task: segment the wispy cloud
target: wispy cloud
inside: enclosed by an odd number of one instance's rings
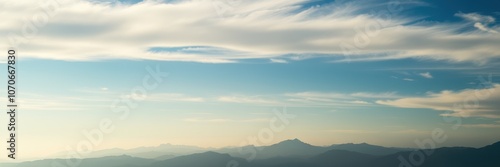
[[[474,23],[474,27],[482,31],[493,33],[497,33],[499,32],[495,30],[487,27],[490,24],[495,22],[495,18],[491,16],[487,16],[476,13],[458,13],[455,15],[463,18],[470,22]]]
[[[16,7],[4,6],[0,9],[3,23],[0,27],[0,34],[9,34],[4,42],[0,43],[0,47],[8,48],[9,41],[21,41],[25,57],[74,61],[87,61],[107,59],[142,59],[168,61],[188,61],[206,63],[232,63],[247,59],[263,59],[281,62],[282,56],[300,57],[329,56],[337,59],[346,57],[340,43],[351,43],[359,33],[354,31],[354,27],[364,27],[370,24],[380,25],[381,31],[375,36],[370,37],[370,43],[361,49],[356,54],[350,55],[350,61],[370,61],[411,58],[437,60],[445,60],[453,62],[467,61],[485,63],[500,56],[500,49],[497,45],[500,41],[499,36],[483,33],[485,29],[494,32],[493,28],[488,28],[486,23],[493,24],[490,17],[473,14],[456,14],[465,19],[476,21],[478,30],[463,32],[456,30],[469,25],[462,23],[448,23],[418,24],[414,18],[394,17],[386,17],[368,14],[371,5],[357,1],[341,2],[306,8],[302,5],[308,0],[289,1],[281,0],[271,2],[267,0],[243,1],[225,14],[228,17],[220,17],[214,9],[211,1],[145,1],[135,4],[119,4],[91,2],[83,0],[59,0],[60,5],[55,16],[49,18],[45,25],[37,26],[36,38],[23,38],[21,30],[24,18],[33,18],[33,14],[41,11],[36,1],[26,1],[8,0],[5,4],[16,4]],[[409,2],[403,5],[416,5]]]
[[[305,99],[319,101],[330,101],[334,99],[353,99],[347,94],[338,93],[330,92],[331,93],[325,92],[299,92],[297,93],[289,93],[284,95],[291,97],[292,97]]]
[[[299,92],[297,93],[289,93],[284,96],[288,97],[287,101],[291,102],[290,106],[291,105],[295,105],[318,106],[337,106],[335,107],[344,106],[362,106],[373,105],[368,101],[375,99],[392,99],[400,97],[395,92],[373,93],[368,92],[346,93],[338,93],[332,92],[328,93],[312,92]]]
[[[403,134],[410,135],[408,134],[416,135],[414,134],[421,135],[427,135],[431,132],[428,131],[411,129],[403,130],[397,130],[393,131],[385,130],[387,131],[373,130],[368,130],[350,129],[336,129],[334,130],[324,130],[327,132],[333,133],[352,134]]]
[[[463,127],[472,128],[500,128],[500,124],[466,124],[462,125]]]
[[[204,123],[220,123],[237,122],[239,123],[244,122],[250,122],[248,123],[255,122],[268,122],[269,120],[269,118],[264,118],[246,119],[238,119],[220,118],[187,118],[182,120],[187,122]]]
[[[271,62],[276,63],[288,63],[288,61],[283,59],[270,59]]]
[[[370,103],[365,101],[359,100],[353,100],[355,101],[350,101],[350,103],[357,104],[372,104]]]
[[[376,93],[363,92],[359,92],[357,93],[353,93],[349,95],[356,97],[368,98],[385,99],[398,98],[402,96],[397,95],[397,93],[396,92],[392,92]]]
[[[425,78],[432,79],[430,78],[434,78],[433,77],[430,72],[426,72],[424,73],[419,73],[419,75]]]
[[[405,108],[424,108],[443,111],[450,111],[451,113],[441,114],[444,116],[471,117],[500,118],[500,114],[499,110],[500,106],[498,102],[500,101],[500,84],[493,84],[491,88],[487,87],[479,89],[467,89],[459,91],[443,91],[439,93],[429,93],[424,97],[410,97],[393,100],[382,100],[376,101],[376,103],[391,106]]]
[[[277,100],[260,96],[247,96],[240,95],[236,96],[221,96],[216,99],[216,100],[220,102],[233,103],[244,103],[248,104],[265,105],[282,105],[283,103]]]
[[[201,97],[190,96],[188,95],[176,93],[153,93],[155,94],[148,95],[147,98],[148,101],[153,101],[166,102],[170,101],[187,102],[205,102],[206,100],[205,98]]]
[[[329,107],[352,106],[350,107],[358,106],[362,106],[373,105],[372,101],[376,99],[393,99],[401,97],[394,92],[387,92],[379,93],[365,92],[347,93],[325,92],[317,92],[310,91],[306,92],[302,92],[288,93],[272,95],[261,96],[253,95],[242,95],[220,96],[216,98],[216,101],[228,103],[239,103],[243,104],[264,105],[275,105],[298,106],[321,107]]]

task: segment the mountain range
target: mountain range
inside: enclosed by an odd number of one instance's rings
[[[79,167],[364,167],[368,166],[375,167],[412,167],[416,166],[427,167],[442,167],[446,166],[463,167],[471,167],[475,166],[488,167],[500,167],[500,142],[480,148],[456,147],[449,147],[425,150],[421,150],[406,148],[392,148],[370,145],[365,143],[359,144],[342,144],[323,147],[310,145],[297,139],[284,141],[270,146],[249,146],[208,150],[196,147],[186,146],[162,145],[158,147],[144,147],[122,151],[142,155],[151,156],[145,153],[168,153],[163,156],[148,158],[138,157],[130,155],[106,156],[95,158],[87,158],[80,161]],[[68,159],[46,159],[34,161],[13,164],[0,164],[3,167],[62,167],[67,166]],[[249,155],[241,152],[241,150],[256,150],[256,156],[251,159],[241,155]],[[121,150],[115,149],[113,150],[103,150],[96,153],[100,154],[110,153],[115,154]],[[180,150],[163,150],[170,148],[176,148],[182,150],[179,152],[174,152]],[[53,165],[54,163],[63,165]]]

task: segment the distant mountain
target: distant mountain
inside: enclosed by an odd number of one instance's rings
[[[356,152],[341,150],[331,150],[311,158],[310,161],[318,166],[323,167],[328,167],[332,166],[339,167],[347,167],[363,165],[364,162],[373,161],[377,156],[366,154]]]
[[[406,151],[386,156],[380,157],[373,161],[369,161],[364,165],[379,166],[398,166],[402,164],[409,164],[413,166],[426,167],[441,167],[445,166],[462,167],[473,167],[477,166],[486,167],[500,167],[500,161],[498,157],[500,157],[500,142],[482,148],[476,149],[477,148],[457,147],[441,148],[430,150],[410,151]],[[417,157],[417,155],[424,155],[423,157],[422,164],[419,164],[421,160],[417,158],[409,159],[410,155]],[[427,155],[422,151],[433,154]]]
[[[314,146],[303,142],[298,139],[294,139],[292,140],[287,140],[268,146],[261,146],[257,147],[253,146],[235,147],[231,148],[225,148],[213,151],[223,153],[227,153],[233,156],[243,158],[248,158],[255,154],[255,159],[265,159],[277,157],[305,158],[309,157],[328,151],[328,147],[324,147]]]
[[[209,151],[211,152],[198,153],[190,155],[182,156],[162,161],[154,163],[148,167],[227,167],[228,163],[232,163],[237,162],[239,167],[245,167],[249,165],[246,160],[239,158],[232,157],[228,154],[222,154]]]
[[[423,167],[443,167],[447,166],[460,167],[474,167],[478,166],[485,167],[500,167],[500,142],[494,144],[480,148],[455,147],[445,148],[441,148],[430,150],[419,150],[403,151],[387,155],[372,155],[375,154],[382,154],[380,153],[372,152],[372,154],[367,154],[351,151],[333,149],[309,158],[302,159],[290,158],[275,158],[263,160],[257,160],[250,163],[251,167],[368,167],[392,167],[412,167],[416,166]],[[352,148],[352,143],[342,149],[353,149],[362,146],[359,148],[372,148],[389,151],[392,151],[393,148],[385,149],[384,147],[372,146],[365,144],[353,145],[357,147]],[[417,157],[415,158],[416,155],[424,155],[422,161]],[[423,152],[432,153],[428,156]],[[367,152],[367,150],[359,150]],[[411,160],[409,156],[413,156]]]
[[[387,155],[392,154],[403,151],[409,151],[414,149],[404,148],[391,148],[379,146],[372,145],[364,143],[358,144],[351,144],[353,143],[345,144],[333,145],[328,147],[324,147],[316,146],[303,142],[298,139],[291,140],[286,140],[276,144],[268,146],[262,146],[258,147],[252,146],[237,147],[231,148],[225,148],[213,151],[223,153],[227,153],[232,156],[244,158],[248,158],[253,152],[257,152],[255,159],[264,159],[276,157],[284,157],[305,158],[314,156],[325,152],[331,150],[343,150],[367,154],[374,155]]]
[[[174,157],[169,154],[153,159],[140,158],[126,155],[83,159],[78,167],[368,167],[399,167],[442,167],[446,166],[461,167],[500,167],[500,142],[480,148],[454,147],[449,147],[426,150],[406,150],[387,155],[383,155],[398,148],[388,148],[364,144],[355,144],[335,145],[333,150],[331,147],[320,147],[311,145],[303,142],[297,139],[284,141],[270,146],[257,147],[249,146],[241,148],[252,148],[259,149],[257,155],[261,157],[250,161],[227,154],[210,151]],[[0,164],[3,167],[58,167],[52,163],[59,163],[66,167],[67,159],[48,159],[46,160],[33,161],[16,164]],[[349,149],[359,151],[342,150],[340,149]],[[225,151],[235,149],[236,148],[229,148]],[[331,149],[326,151],[320,152],[325,149]]]
[[[397,152],[408,151],[414,150],[415,149],[407,148],[391,148],[379,146],[372,145],[365,143],[358,144],[348,143],[349,144],[345,144],[333,145],[327,148],[331,149],[340,150],[345,150],[350,151],[367,154],[374,155],[387,155],[397,153]]]
[[[164,160],[170,159],[176,157],[175,155],[167,154],[168,155],[164,155],[153,158],[156,160],[161,160],[159,161]]]
[[[291,140],[286,140],[276,144],[268,146],[252,146],[252,145],[240,147],[230,147],[219,149],[210,149],[192,146],[165,144],[151,147],[142,147],[130,149],[121,149],[115,148],[95,151],[85,157],[89,158],[93,158],[110,156],[129,155],[135,157],[160,160],[164,160],[179,156],[210,151],[229,154],[232,156],[248,159],[252,154],[256,155],[255,159],[264,159],[276,157],[289,157],[302,158],[314,156],[332,149],[339,150],[345,150],[374,155],[384,155],[393,154],[397,152],[410,150],[411,149],[393,148],[389,148],[371,145],[365,143],[359,144],[342,144],[325,147],[316,146],[303,142],[298,139],[293,139]],[[65,157],[66,153],[61,153],[53,157]]]
[[[124,167],[139,166],[148,165],[156,161],[148,159],[127,156],[126,154],[121,156],[112,156],[108,157],[94,158],[82,159],[80,165],[77,167]],[[45,160],[40,160],[27,162],[23,162],[16,165],[16,167],[57,167],[58,165],[53,164],[59,164],[64,166],[68,166],[67,163],[67,159],[47,159]],[[76,162],[75,160],[71,160],[68,162]]]
[[[285,157],[304,158],[313,157],[311,156],[317,155],[324,152],[328,150],[328,148],[324,147],[314,146],[303,142],[298,139],[295,139],[291,140],[286,140],[276,144],[262,147],[262,150],[258,152],[257,157],[257,158],[262,159],[277,157]]]
[[[204,148],[193,146],[178,145],[166,144],[162,144],[162,145],[150,147],[141,147],[130,149],[119,149],[115,148],[95,151],[85,157],[93,158],[98,157],[113,156],[124,155],[128,155],[141,158],[154,159],[161,157],[165,159],[168,157],[164,155],[171,155],[171,157],[190,154],[203,152],[208,150]],[[60,157],[62,156],[57,156]]]

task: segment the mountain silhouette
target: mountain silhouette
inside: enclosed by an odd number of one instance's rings
[[[168,157],[172,158],[178,156],[204,152],[209,150],[200,147],[192,146],[178,145],[166,144],[162,144],[158,146],[141,147],[130,149],[120,149],[116,148],[94,151],[86,157],[93,158],[98,157],[115,156],[124,155],[124,154],[132,156],[141,158],[154,159],[156,158],[165,159]],[[57,157],[63,157],[67,153],[59,153],[62,155],[57,155]],[[165,156],[169,154],[171,156]]]
[[[314,157],[312,157],[310,161],[318,166],[322,166],[326,167],[328,166],[343,167],[357,166],[362,165],[362,163],[369,161],[373,161],[376,157],[377,156],[367,154],[349,151],[341,150],[331,150]]]
[[[387,154],[401,148],[389,148],[366,144],[367,143],[353,144],[334,145],[330,147],[324,147],[314,146],[303,142],[297,139],[283,141],[269,146],[263,146],[259,147],[251,146],[239,147],[249,149],[251,148],[258,149],[257,154],[260,158],[249,160],[233,156],[227,153],[222,153],[211,151],[173,157],[169,154],[164,155],[164,159],[161,158],[155,159],[140,158],[127,155],[82,159],[78,167],[364,167],[368,166],[373,167],[441,167],[445,166],[462,167],[500,167],[500,142],[495,143],[481,148],[455,147],[448,147],[424,150],[406,149],[391,154]],[[43,160],[25,162],[14,164],[1,164],[0,162],[1,167],[54,167],[55,162],[67,167],[66,162],[76,160],[74,159],[47,159]],[[237,148],[220,149],[226,151]]]
[[[266,146],[262,147],[261,151],[258,152],[258,156],[257,157],[261,159],[277,157],[284,157],[305,158],[310,157],[316,155],[317,155],[328,150],[328,148],[316,146],[311,145],[303,142],[298,139],[294,139],[292,140],[286,140],[276,144],[270,146]]]
[[[342,150],[344,150],[356,152],[373,155],[387,155],[392,154],[403,151],[409,151],[414,149],[406,148],[391,148],[373,145],[372,145],[365,143],[358,144],[348,143],[349,144],[344,144],[334,145],[330,146],[329,149]]]
[[[450,147],[428,150],[424,150],[406,151],[382,157],[368,163],[377,166],[398,166],[403,164],[415,166],[424,167],[440,167],[444,166],[465,167],[479,166],[484,167],[496,167],[500,166],[500,162],[497,157],[500,157],[500,142],[491,145],[480,148],[454,147]],[[415,157],[419,155],[424,155],[422,160],[414,157],[414,162],[411,161],[409,157],[413,155]],[[401,160],[402,157],[405,160]]]
[[[246,160],[239,158],[232,157],[228,154],[222,154],[210,151],[209,152],[199,153],[194,154],[190,155],[176,157],[171,159],[153,163],[150,167],[198,167],[196,166],[203,167],[224,167],[228,166],[228,163],[237,163],[241,167],[248,166]]]
[[[149,159],[139,158],[126,155],[122,155],[120,156],[113,156],[97,158],[93,158],[81,159],[80,161],[76,159],[49,159],[33,161],[19,163],[12,166],[13,167],[47,167],[68,166],[68,161],[73,163],[79,161],[80,163],[77,167],[97,167],[101,166],[106,167],[122,167],[141,166],[150,164],[155,161]],[[1,166],[4,167],[3,163]],[[5,167],[10,167],[9,165]]]
[[[315,146],[304,142],[298,139],[290,139],[292,140],[287,140],[268,146],[248,146],[240,147],[226,148],[215,150],[216,152],[227,153],[233,156],[243,158],[247,158],[254,153],[256,155],[255,159],[264,159],[276,157],[283,157],[306,158],[311,157],[330,150],[343,150],[373,155],[387,155],[397,153],[397,152],[413,150],[414,149],[402,148],[390,148],[372,145],[364,143],[359,144],[355,144],[351,143],[345,144],[334,145],[327,147]]]

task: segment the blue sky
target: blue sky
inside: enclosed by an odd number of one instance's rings
[[[146,67],[157,67],[169,74],[159,87],[150,92],[126,120],[115,120],[116,130],[108,135],[95,149],[140,147],[169,143],[212,147],[235,146],[268,125],[275,109],[284,109],[297,116],[284,131],[276,134],[273,142],[260,144],[268,145],[285,139],[298,138],[315,145],[355,142],[364,142],[386,146],[416,147],[414,140],[429,138],[433,129],[443,127],[450,138],[439,146],[483,146],[499,140],[500,116],[498,101],[500,97],[500,64],[499,3],[491,1],[383,1],[379,0],[343,1],[235,1],[231,3],[224,1],[105,1],[59,0],[54,15],[47,11],[47,22],[35,22],[36,33],[26,36],[22,31],[26,24],[21,19],[43,17],[43,7],[26,3],[12,2],[12,8],[2,7],[7,24],[0,26],[0,34],[6,37],[1,47],[15,46],[19,53],[19,79],[22,128],[20,132],[23,136],[26,157],[43,157],[64,151],[66,146],[73,147],[84,138],[80,132],[98,126],[101,119],[118,117],[109,109],[115,99],[132,98],[131,90],[142,83],[142,78],[148,74]],[[452,129],[453,124],[442,119],[453,118],[463,120],[459,129]],[[345,52],[342,46],[355,46],[354,52]],[[25,9],[19,13],[16,8]]]

